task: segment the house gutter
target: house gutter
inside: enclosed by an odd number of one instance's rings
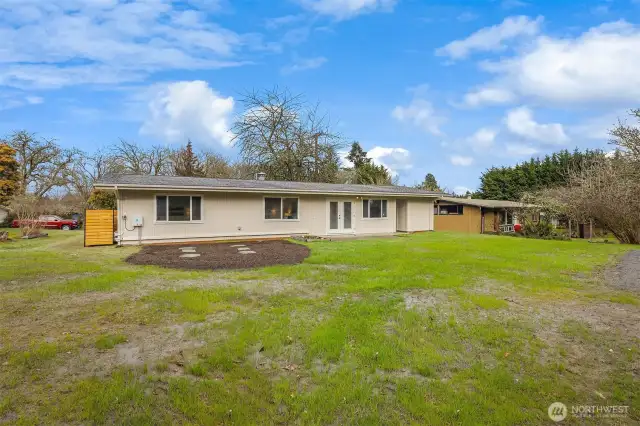
[[[171,186],[171,187],[159,185],[138,185],[132,184],[122,185],[96,184],[95,188],[108,189],[115,188],[116,190],[121,189],[150,190],[173,191],[183,191],[187,190],[192,191],[221,192],[255,193],[268,194],[272,193],[285,194],[302,194],[325,195],[341,195],[362,196],[383,197],[381,196],[398,197],[425,198],[439,198],[439,194],[394,193],[376,192],[363,192],[331,191],[280,189],[273,189],[269,188],[259,189],[254,189],[230,187],[213,187],[191,186]]]

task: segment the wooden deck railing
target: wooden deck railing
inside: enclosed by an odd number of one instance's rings
[[[506,224],[504,225],[500,225],[500,232],[505,233],[511,233],[515,232],[514,229],[514,225],[512,224]]]

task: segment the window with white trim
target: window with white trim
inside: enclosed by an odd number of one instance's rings
[[[158,195],[156,198],[156,222],[177,222],[202,221],[202,196],[176,196]]]
[[[435,214],[438,215],[463,215],[464,213],[464,209],[463,205],[436,205],[435,210],[436,208]]]
[[[298,212],[299,202],[298,198],[265,197],[264,200],[265,213],[264,218],[268,220],[298,220]]]
[[[388,201],[379,199],[363,199],[363,218],[387,218],[387,209]]]

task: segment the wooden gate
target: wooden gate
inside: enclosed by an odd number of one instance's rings
[[[117,210],[85,210],[84,237],[84,247],[107,245],[111,245],[114,244],[114,232],[117,231]]]

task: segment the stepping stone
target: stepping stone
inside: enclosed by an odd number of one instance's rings
[[[247,247],[240,247],[242,248],[237,248],[238,251],[246,251],[251,249]]]
[[[194,253],[197,251],[194,249],[182,249],[181,251],[184,253]]]
[[[235,245],[231,245],[231,247],[247,247],[243,244],[237,244]]]
[[[196,258],[202,256],[199,254],[184,254],[179,256],[181,257],[179,258]]]
[[[241,251],[238,253],[243,254],[254,254],[257,252],[253,251]]]
[[[193,247],[181,247],[178,249],[183,250],[194,250],[197,248]]]

